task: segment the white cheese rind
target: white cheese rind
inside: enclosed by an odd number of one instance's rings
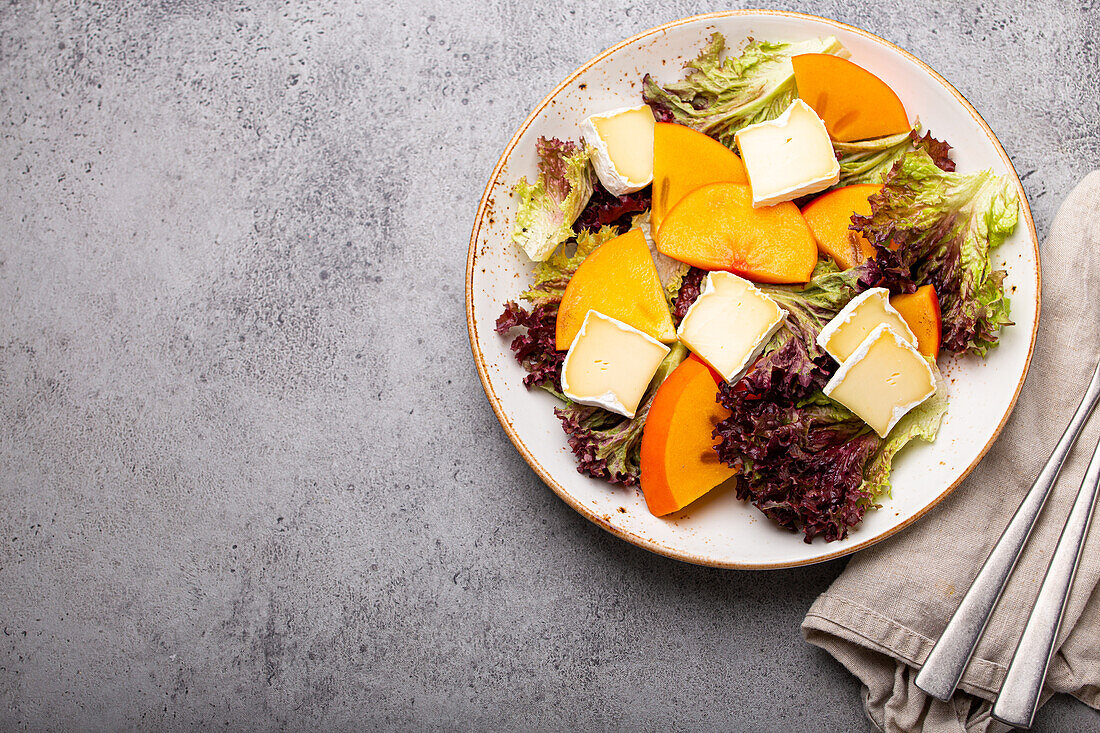
[[[585,143],[595,150],[592,161],[596,174],[604,188],[614,195],[620,196],[640,190],[651,183],[653,178],[651,164],[648,177],[641,180],[631,180],[617,169],[611,155],[608,144],[599,133],[596,127],[596,121],[643,109],[650,110],[647,104],[618,108],[607,112],[589,116],[581,123],[581,136]],[[639,141],[639,146],[648,149],[652,156],[653,140],[651,134],[648,140]]]
[[[797,99],[776,119],[747,126],[736,133],[735,140],[742,157],[751,188],[754,207],[772,205],[821,191],[839,181],[840,170],[827,129],[820,118],[803,100]]]
[[[873,330],[833,376],[823,390],[824,394],[841,403],[870,425],[880,437],[885,438],[903,416],[932,396],[936,390],[936,379],[931,367],[922,355],[909,343],[886,324],[882,324]],[[871,423],[868,419],[867,413],[856,400],[845,398],[837,393],[850,373],[861,365],[870,354],[871,350],[881,338],[889,338],[897,348],[905,352],[912,358],[908,360],[916,376],[927,383],[927,389],[915,398],[905,403],[897,403],[892,406],[889,420],[886,425],[878,426]],[[859,400],[879,398],[875,391],[883,386],[861,379],[858,390]],[[896,382],[900,374],[893,374]]]
[[[670,348],[636,328],[594,310],[589,310],[563,361],[561,379],[563,394],[574,402],[603,408],[632,419],[648,385]],[[605,338],[600,342],[588,342],[597,338],[596,330],[608,336],[608,328],[616,330],[622,335],[617,338]],[[600,384],[596,389],[586,389],[579,382]]]
[[[889,302],[889,289],[879,287],[868,289],[854,298],[831,320],[823,327],[816,340],[817,345],[828,353],[839,362],[843,362],[851,354],[845,354],[830,347],[830,343],[839,330],[850,323],[865,302],[873,299],[880,300],[883,308],[887,314],[896,318],[896,323],[890,323],[896,332],[913,346],[917,345],[917,338],[908,325],[904,318]],[[871,334],[871,329],[864,336]],[[859,344],[863,341],[861,337]]]
[[[778,304],[749,281],[724,271],[716,271],[708,274],[703,291],[685,314],[677,332],[680,341],[720,374],[728,382],[739,380],[784,321],[785,312]],[[746,324],[745,318],[753,318],[754,322]]]

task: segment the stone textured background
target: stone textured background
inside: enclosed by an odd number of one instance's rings
[[[0,15],[0,729],[216,728],[865,730],[857,684],[833,659],[801,642],[801,615],[844,563],[771,573],[722,572],[664,560],[604,534],[568,509],[528,469],[493,419],[469,356],[463,309],[463,276],[468,234],[484,181],[515,127],[555,83],[595,53],[646,27],[725,5],[685,2],[524,3],[520,2],[296,3],[169,1],[154,3],[9,3]],[[1100,162],[1100,6],[1093,0],[1065,3],[1012,0],[976,4],[842,1],[779,4],[857,24],[915,52],[957,85],[996,129],[1024,179],[1041,235],[1070,186]],[[1098,717],[1077,702],[1058,700],[1040,714],[1038,731],[1096,729]]]

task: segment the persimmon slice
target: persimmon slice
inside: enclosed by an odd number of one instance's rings
[[[730,271],[756,282],[779,283],[803,283],[810,279],[818,258],[818,250],[812,232],[796,206],[790,202],[754,208],[749,185],[733,183],[715,183],[697,189],[686,196],[668,214],[657,233],[656,242],[658,250],[668,256],[703,269]]]
[[[693,355],[679,365],[658,389],[646,420],[641,445],[641,487],[651,514],[661,516],[678,511],[735,475],[735,471],[720,461],[713,447],[716,441],[713,435],[715,425],[730,414],[717,400],[720,377]]]
[[[930,358],[936,358],[939,352],[942,329],[940,306],[934,287],[930,283],[919,288],[913,293],[893,296],[889,303],[899,312],[917,338],[917,349],[923,355]]]
[[[836,189],[817,197],[804,207],[801,212],[813,234],[821,253],[832,258],[842,270],[859,264],[874,255],[874,248],[862,235],[850,229],[852,214],[871,215],[869,197],[881,190],[881,186],[874,184],[857,184]]]
[[[709,136],[683,125],[672,123],[656,123],[654,130],[654,173],[652,189],[651,224],[655,232],[667,214],[686,194],[706,184],[727,181],[739,183],[749,183],[742,160],[731,150]]]
[[[830,135],[834,140],[845,142],[863,140],[906,132],[912,128],[903,105],[895,92],[884,82],[872,73],[848,60],[832,54],[802,54],[792,57],[796,87],[799,95],[823,120]]]
[[[584,260],[568,283],[558,313],[556,327],[556,349],[568,350],[590,309],[627,324],[660,341],[668,343],[676,340],[675,329],[661,283],[646,240],[640,229],[634,229],[601,245]]]

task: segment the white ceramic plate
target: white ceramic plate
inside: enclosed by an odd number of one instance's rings
[[[992,131],[968,102],[941,77],[915,57],[870,33],[832,21],[794,13],[749,11],[697,16],[649,30],[604,52],[573,73],[543,100],[515,134],[490,177],[475,221],[468,258],[466,304],[472,350],[486,393],[505,431],[537,474],[562,498],[585,517],[626,540],[657,553],[699,564],[736,568],[777,568],[813,563],[851,553],[901,530],[939,502],[971,471],[995,439],[1013,407],[1028,367],[1038,321],[1040,282],[1037,241],[1031,214],[1015,171]],[[697,55],[714,29],[722,32],[733,50],[747,38],[794,41],[834,34],[851,52],[853,61],[877,74],[898,93],[911,117],[918,116],[925,129],[954,146],[953,156],[961,173],[991,168],[1020,188],[1021,221],[1014,235],[995,252],[995,264],[1006,269],[1015,325],[1003,330],[1000,345],[986,358],[940,359],[949,385],[950,407],[936,443],[914,443],[895,460],[891,495],[842,541],[805,543],[800,535],[782,530],[724,487],[667,519],[649,514],[639,489],[615,486],[580,475],[553,409],[557,401],[540,390],[528,391],[521,385],[524,373],[509,351],[509,339],[494,334],[493,327],[505,301],[517,298],[529,281],[532,267],[509,240],[516,207],[509,191],[523,174],[533,180],[536,169],[535,142],[539,136],[578,139],[578,125],[589,114],[639,101],[643,74],[651,72],[662,82],[681,78],[683,63]]]

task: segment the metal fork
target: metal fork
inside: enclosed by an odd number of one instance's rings
[[[1098,363],[1086,392],[1064,433],[933,648],[916,679],[916,686],[934,697],[946,702],[953,694],[1066,459],[1086,421],[1100,398],[1100,367]],[[993,715],[1010,724],[1022,725],[1029,699],[1037,700],[1050,656],[1041,654],[1044,647],[1051,650],[1088,524],[1100,476],[1100,459],[1095,455],[1061,538],[1039,596],[1044,611],[1031,617],[1006,678],[1007,692],[1004,686]],[[1027,721],[1028,726],[1036,708],[1032,701]],[[1016,660],[1032,654],[1039,655],[1026,662]],[[1023,693],[1035,687],[1034,696]],[[1086,490],[1091,480],[1092,492]]]

